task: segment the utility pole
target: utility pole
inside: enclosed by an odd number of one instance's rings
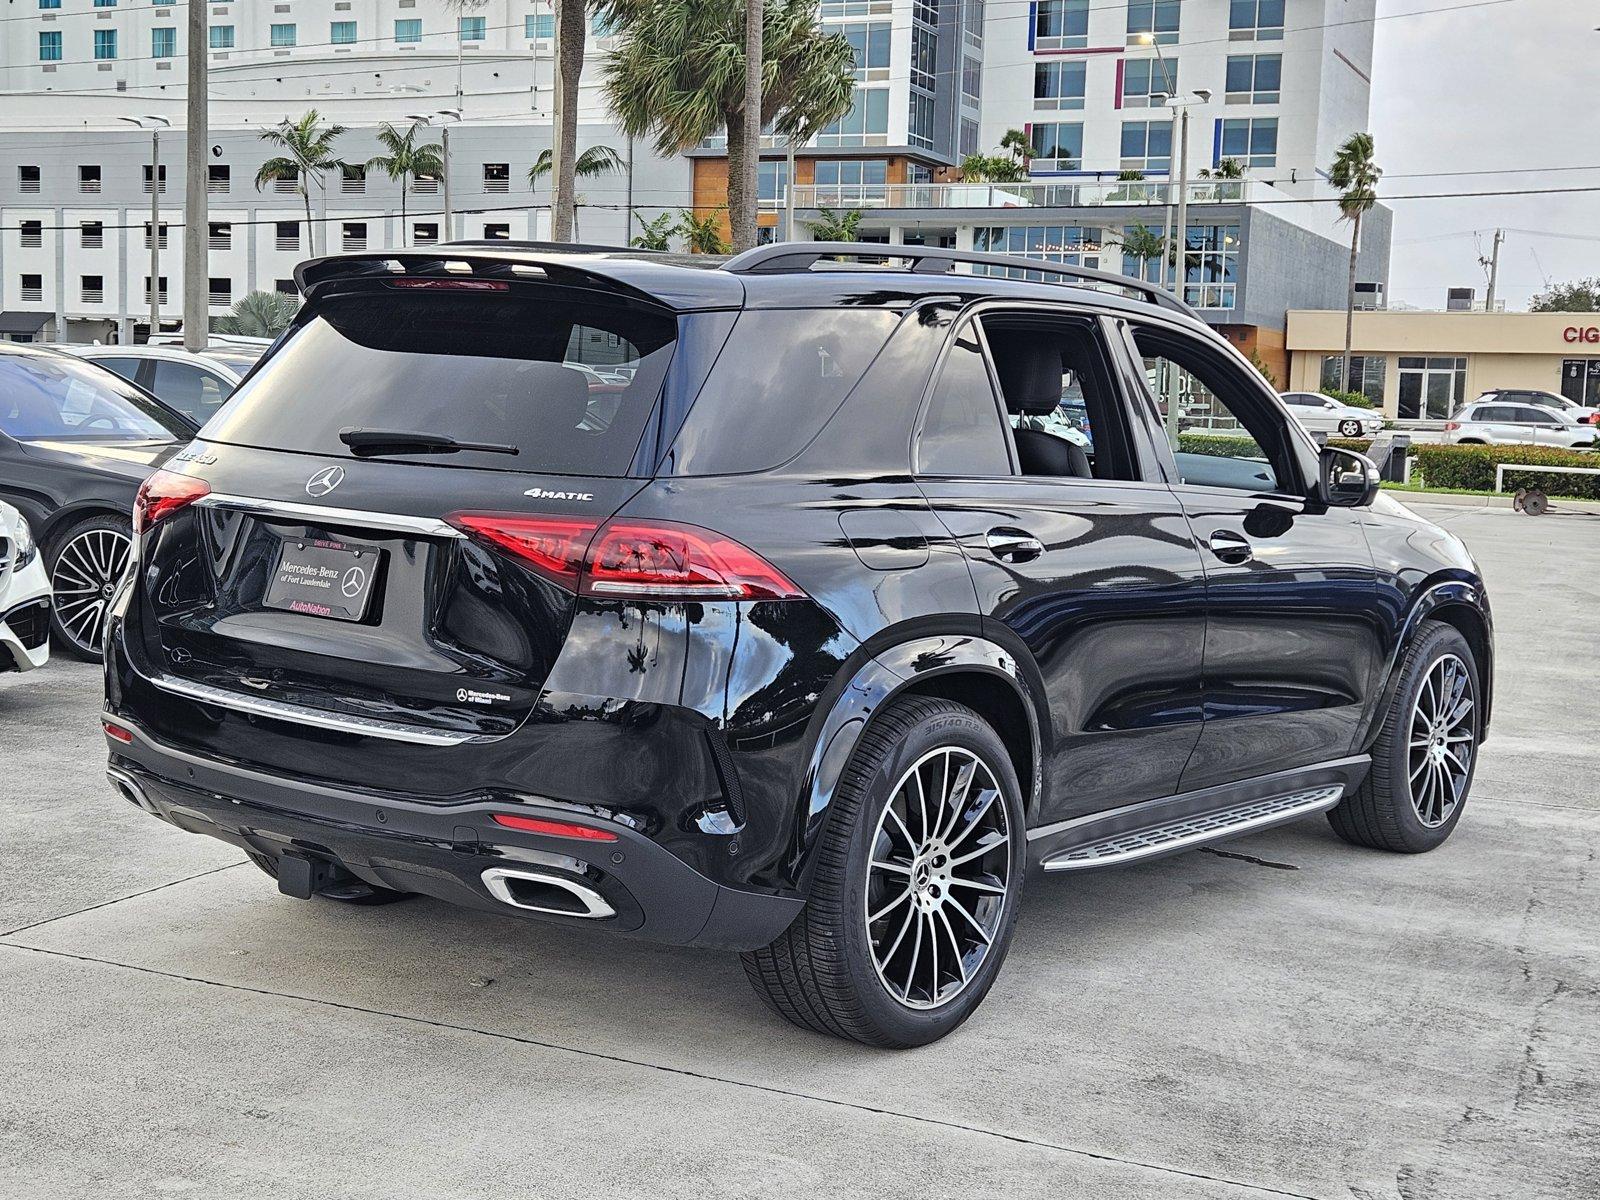
[[[452,208],[450,154],[450,125],[446,123],[441,126],[443,213],[444,241],[455,240]]]
[[[196,1],[189,3],[187,27],[187,127],[185,169],[183,316],[184,346],[191,351],[201,350],[209,339],[208,302],[208,216],[207,159],[209,144],[208,102],[208,4]],[[153,294],[159,292],[159,276],[152,280]],[[159,194],[159,174],[152,187]],[[159,242],[159,226],[153,232]]]
[[[1496,305],[1501,246],[1505,239],[1505,230],[1496,228],[1492,246],[1491,257],[1485,264],[1489,269],[1488,284],[1485,311],[1493,313]]]
[[[632,244],[632,225],[634,218],[634,137],[629,133],[626,140],[626,182],[624,247]]]
[[[151,148],[151,206],[149,232],[150,265],[149,328],[147,340],[159,332],[160,310],[160,233],[160,128],[171,124],[166,117],[147,115],[142,117],[119,116],[118,119],[144,129],[146,120],[151,122],[152,143]]]

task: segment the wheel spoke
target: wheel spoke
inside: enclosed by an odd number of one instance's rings
[[[986,814],[999,796],[999,791],[992,789],[986,789],[980,793],[981,800],[977,809],[965,825],[954,838],[948,840],[948,848],[953,851],[958,847],[979,828]]]
[[[892,802],[886,810],[887,815],[891,818],[902,836],[908,849],[914,854],[917,850],[918,844],[911,834],[908,828],[895,811]]]
[[[948,907],[954,908],[971,926],[985,945],[991,944],[991,936],[968,910],[953,895],[949,902]]]
[[[992,884],[984,881],[956,877],[951,879],[950,883],[952,887],[964,887],[990,894],[1004,895],[1006,891],[1005,887]]]
[[[906,999],[910,998],[911,989],[914,985],[916,972],[921,948],[924,923],[919,912],[913,909],[915,930],[911,959],[907,974],[905,989]]]
[[[979,847],[959,857],[951,857],[950,864],[952,868],[988,854],[1006,842],[1003,835],[995,834],[996,840],[984,844],[980,843]]]
[[[949,920],[944,911],[944,905],[935,911],[935,915],[943,926],[955,958],[956,967],[963,985],[967,982],[968,974],[961,951],[960,944],[951,925]]]
[[[939,943],[937,926],[933,916],[930,912],[925,917],[928,930],[928,940],[930,964],[930,978],[929,997],[932,1002],[937,1003],[939,994]]]
[[[914,906],[909,911],[887,953],[877,962],[880,970],[885,969],[902,943],[916,916],[916,910]]]
[[[886,870],[910,877],[913,869],[910,865],[890,861],[874,859],[870,864],[872,868]]]
[[[909,888],[902,891],[875,913],[871,914],[867,919],[869,924],[876,923],[897,906],[911,897],[912,893]]]

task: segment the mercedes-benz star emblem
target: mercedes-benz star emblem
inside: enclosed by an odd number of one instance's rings
[[[341,582],[341,591],[345,597],[352,598],[360,594],[365,584],[365,573],[360,567],[352,566],[345,573]]]
[[[305,485],[306,492],[313,497],[325,496],[339,486],[344,481],[345,471],[341,466],[332,466],[314,473],[307,481]]]

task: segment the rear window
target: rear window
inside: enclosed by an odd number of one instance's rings
[[[9,355],[0,357],[0,430],[19,440],[75,440],[105,442],[188,440],[190,431],[176,415],[161,407],[111,371],[64,355]]]
[[[901,314],[883,309],[843,309],[839,310],[752,310],[742,313],[674,443],[678,474],[742,473],[770,469],[794,457],[816,436],[866,371],[898,323]]]
[[[446,435],[455,440],[516,446],[516,456],[475,452],[405,455],[403,461],[446,463],[548,474],[625,475],[656,401],[675,342],[676,321],[669,316],[629,306],[591,303],[552,292],[414,293],[378,291],[327,300],[205,427],[204,438],[267,448],[340,455],[349,454],[338,433],[349,427]]]

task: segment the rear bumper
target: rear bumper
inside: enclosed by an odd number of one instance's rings
[[[744,950],[766,945],[794,920],[803,903],[799,898],[737,890],[710,880],[640,833],[621,824],[563,807],[483,801],[446,804],[417,801],[371,791],[338,788],[246,769],[163,745],[121,714],[105,718],[131,734],[131,744],[107,737],[114,790],[146,811],[185,831],[204,834],[275,859],[286,853],[341,866],[365,882],[394,890],[423,894],[479,910],[626,933],[664,943]],[[600,897],[604,904],[574,905],[574,912],[538,912],[500,897],[521,895],[537,903],[540,897],[506,888],[506,875],[536,875],[547,882],[538,887]],[[493,812],[588,824],[616,835],[609,843],[510,830],[492,821]]]

